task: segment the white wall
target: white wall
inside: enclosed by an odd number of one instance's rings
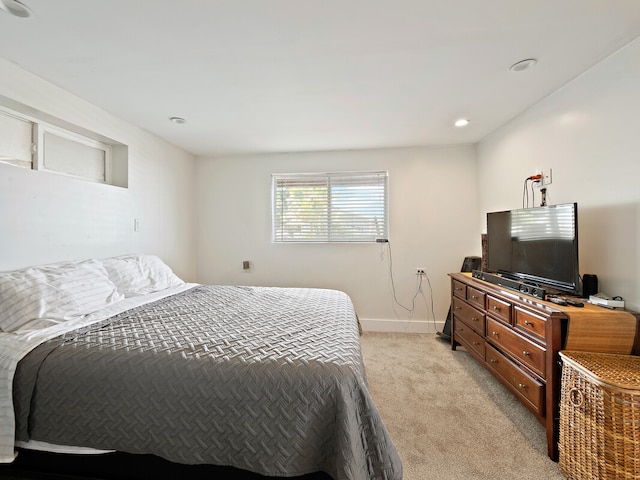
[[[99,184],[46,172],[28,170],[0,164],[0,271],[32,265],[73,259],[96,258],[133,252],[141,252],[159,255],[184,279],[193,280],[195,276],[194,192],[195,157],[146,132],[131,126],[90,104],[34,76],[13,64],[0,59],[0,94],[58,118],[129,145],[129,189]],[[133,232],[134,217],[141,220],[141,231]]]
[[[477,227],[475,146],[452,147],[278,154],[199,158],[197,162],[198,248],[198,281],[205,283],[315,287],[340,289],[350,294],[360,318],[368,329],[423,331],[441,330],[441,323],[434,327],[428,285],[423,287],[428,303],[419,295],[411,323],[403,322],[411,316],[400,307],[393,307],[389,269],[389,251],[379,244],[272,244],[271,239],[271,173],[377,170],[389,170],[390,241],[397,299],[406,306],[410,306],[412,297],[417,289],[415,267],[425,267],[433,288],[436,320],[443,322],[450,304],[448,272],[458,271],[465,256],[480,254],[480,238]],[[243,273],[242,260],[250,260],[254,266],[250,273]]]
[[[541,169],[553,169],[553,181],[548,190],[548,204],[578,201],[580,272],[597,274],[601,291],[626,298],[628,308],[640,309],[640,158],[640,136],[638,114],[640,110],[640,40],[636,40],[599,64],[478,144],[478,164],[480,229],[484,229],[486,211],[521,207],[523,179]],[[534,69],[526,74],[536,75]]]

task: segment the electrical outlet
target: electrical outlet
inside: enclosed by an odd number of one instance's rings
[[[551,184],[552,182],[552,169],[548,169],[550,170],[547,172],[543,172],[541,182],[543,186],[546,186]]]
[[[425,270],[424,268],[417,267],[416,270],[416,275],[426,275]]]

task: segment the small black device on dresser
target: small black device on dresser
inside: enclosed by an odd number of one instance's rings
[[[571,298],[565,297],[551,296],[547,298],[547,300],[558,305],[563,306],[569,305],[577,307],[584,307],[584,303]]]
[[[589,296],[597,294],[599,292],[598,287],[598,279],[597,275],[593,274],[583,274],[583,289],[582,298],[589,298]]]

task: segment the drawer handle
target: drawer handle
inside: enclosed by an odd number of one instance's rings
[[[471,295],[471,299],[475,300],[479,298],[475,295]]]
[[[492,357],[489,361],[489,362],[494,364],[499,362],[497,361],[499,360],[497,360],[493,358]]]
[[[474,344],[472,345],[480,345],[480,343],[476,341],[471,342]]]
[[[525,357],[528,356],[530,356],[530,352],[528,351],[524,351],[522,352]]]
[[[460,291],[464,289],[460,287],[456,287],[455,289],[456,291]]]
[[[526,388],[526,385],[521,383],[519,383],[518,386],[518,388],[522,390]]]
[[[524,323],[525,326],[529,326],[534,324],[533,323],[527,320],[525,320]]]
[[[462,328],[456,328],[455,331],[458,332],[462,332],[465,330]]]
[[[498,337],[499,335],[499,333],[495,331],[493,331],[492,334],[493,336]]]
[[[472,317],[471,320],[474,321],[478,321],[480,320],[476,317]]]
[[[495,305],[493,307],[494,311],[500,311],[500,307]]]
[[[455,305],[454,310],[459,310],[463,308],[459,306],[458,306],[456,306]]]
[[[573,406],[578,408],[582,406],[585,400],[583,392],[577,388],[574,387],[569,390],[568,395],[568,400]]]

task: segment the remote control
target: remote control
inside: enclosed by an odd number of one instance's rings
[[[548,302],[549,301],[556,304],[563,306],[567,305],[567,301],[561,298],[557,297],[552,297],[548,298]]]
[[[584,303],[576,300],[571,299],[567,299],[565,300],[567,304],[577,307],[584,307]]]

